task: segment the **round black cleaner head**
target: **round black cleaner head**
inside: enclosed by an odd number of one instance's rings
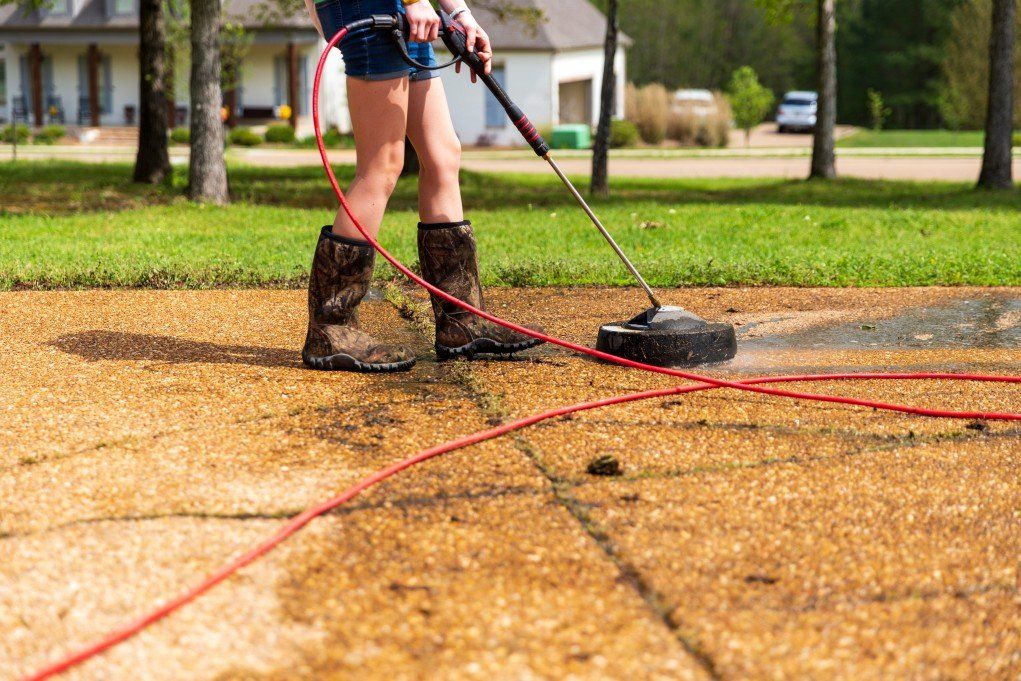
[[[628,321],[608,324],[600,328],[597,344],[598,350],[631,360],[658,366],[686,367],[725,361],[735,357],[737,350],[736,332],[732,325],[721,323],[711,323],[681,308],[664,306],[651,308]]]

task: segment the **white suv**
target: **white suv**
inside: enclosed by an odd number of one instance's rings
[[[776,118],[780,135],[790,131],[813,131],[817,122],[818,102],[818,94],[813,91],[791,91],[786,94],[778,107]]]

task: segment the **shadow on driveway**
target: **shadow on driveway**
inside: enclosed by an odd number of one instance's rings
[[[198,363],[221,364],[241,364],[259,367],[279,367],[298,368],[302,366],[299,350],[223,344],[182,339],[167,336],[98,330],[62,335],[47,344],[64,352],[76,355],[90,362],[109,360],[148,361],[175,364]]]

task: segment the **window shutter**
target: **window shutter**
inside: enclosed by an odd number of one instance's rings
[[[112,112],[113,85],[112,78],[112,64],[110,55],[101,56],[101,112],[106,115],[110,115]]]
[[[310,94],[308,87],[308,59],[299,56],[299,100],[295,112],[298,114],[304,114],[307,110],[311,111]]]
[[[485,120],[487,128],[505,128],[508,122],[504,109],[488,89],[485,89]],[[492,67],[492,77],[504,88],[506,81],[505,67],[502,65]]]
[[[77,91],[80,98],[88,96],[87,81],[87,72],[86,59],[84,55],[79,55],[77,58],[78,84]]]
[[[286,63],[283,57],[277,55],[274,59],[274,106],[280,106],[285,103],[284,84],[287,81],[285,75]]]
[[[47,56],[42,59],[41,69],[42,85],[44,100],[48,100],[54,93],[53,66],[52,57]]]
[[[21,83],[21,91],[26,107],[26,113],[33,110],[32,94],[29,82],[29,74],[27,58],[24,54],[19,57],[19,67]]]

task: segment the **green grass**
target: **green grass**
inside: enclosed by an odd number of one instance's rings
[[[1020,194],[976,192],[961,184],[858,181],[808,182],[782,180],[621,180],[614,183],[614,198],[592,204],[654,285],[796,285],[800,286],[1021,285]],[[184,178],[178,174],[166,187],[148,188],[131,185],[127,166],[62,163],[0,164],[0,234],[0,288],[126,286],[161,288],[258,285],[297,286],[304,281],[318,227],[332,218],[334,201],[318,169],[230,169],[235,204],[225,208],[194,206],[181,197]],[[495,176],[464,173],[464,197],[477,228],[484,280],[491,285],[630,285],[627,273],[552,176]],[[416,187],[414,181],[401,181],[384,225],[383,243],[408,263],[415,263]],[[351,177],[351,168],[338,168],[343,180]],[[394,275],[389,267],[380,267],[380,278]]]
[[[881,131],[863,130],[837,142],[837,147],[856,148],[919,148],[923,147],[938,148],[953,148],[957,147],[980,148],[984,145],[984,131],[916,130],[885,130]]]

